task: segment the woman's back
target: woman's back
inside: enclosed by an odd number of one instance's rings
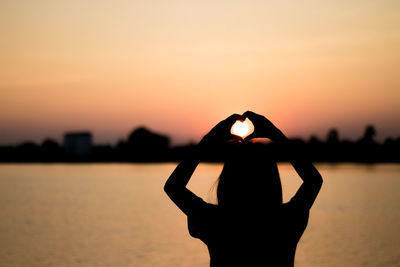
[[[191,236],[198,238],[204,242],[208,247],[211,261],[210,267],[225,266],[293,266],[295,252],[297,244],[307,225],[309,212],[303,209],[297,209],[295,199],[288,203],[283,204],[278,208],[272,211],[264,210],[235,210],[227,211],[216,205],[209,204],[198,198],[196,201],[197,208],[188,216],[188,225]]]

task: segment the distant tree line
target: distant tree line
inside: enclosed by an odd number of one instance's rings
[[[171,146],[169,137],[151,131],[143,127],[139,127],[130,133],[127,139],[119,141],[115,146],[107,145],[92,145],[90,154],[82,156],[68,153],[64,146],[51,139],[47,139],[39,145],[32,142],[24,142],[15,146],[0,146],[0,162],[175,162],[189,157],[200,156],[204,161],[217,162],[237,153],[232,146],[209,148],[214,151],[196,151],[195,144],[176,146]],[[260,143],[246,146],[246,152],[255,155],[271,157],[278,161],[287,161],[296,156],[292,151],[302,151],[302,155],[315,162],[400,162],[400,137],[387,139],[381,143],[375,141],[376,131],[374,126],[368,125],[365,129],[364,133],[357,141],[341,140],[338,129],[332,129],[328,131],[326,140],[320,140],[313,135],[308,141],[300,139],[290,139],[289,145],[283,146],[273,143]]]

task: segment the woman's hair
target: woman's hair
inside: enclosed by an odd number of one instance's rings
[[[243,154],[235,156],[224,162],[224,166],[218,181],[217,194],[218,205],[222,207],[235,208],[239,207],[254,208],[276,207],[282,203],[282,187],[276,162],[270,159],[250,156]]]

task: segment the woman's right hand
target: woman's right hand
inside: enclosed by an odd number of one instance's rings
[[[225,143],[231,140],[241,140],[241,138],[237,136],[232,135],[230,130],[234,123],[239,120],[240,121],[244,121],[245,117],[242,115],[237,114],[233,114],[226,119],[217,124],[214,128],[212,128],[210,132],[203,137],[199,144],[199,146],[211,146],[219,144]]]
[[[284,135],[272,122],[271,123],[268,119],[261,115],[255,113],[251,111],[246,111],[242,116],[246,118],[249,118],[250,120],[254,125],[254,132],[250,135],[245,138],[247,140],[254,138],[268,138],[272,140],[273,141],[279,141],[286,137]]]

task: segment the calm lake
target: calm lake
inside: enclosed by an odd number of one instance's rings
[[[177,164],[0,164],[0,266],[164,266],[168,267],[209,266],[208,249],[200,241],[189,236],[185,217],[164,194],[163,187],[165,181]],[[309,224],[298,246],[295,266],[400,266],[400,164],[378,164],[374,165],[352,164],[317,164],[324,179],[324,185],[311,211]],[[189,185],[192,191],[211,203],[215,201],[213,186],[222,168],[221,164],[200,164]],[[288,201],[302,182],[289,164],[280,164],[279,168],[283,185],[284,201]]]

